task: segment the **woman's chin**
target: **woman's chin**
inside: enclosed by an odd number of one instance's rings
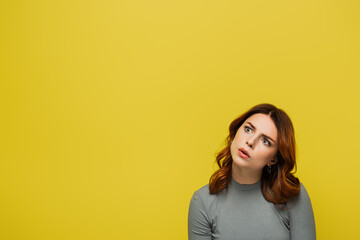
[[[249,166],[249,162],[245,159],[240,158],[242,157],[238,157],[234,159],[233,157],[233,161],[232,165],[235,167],[245,167]]]

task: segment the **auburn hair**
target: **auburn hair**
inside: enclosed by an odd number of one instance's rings
[[[271,173],[267,172],[266,165],[263,169],[261,180],[261,188],[263,196],[269,201],[275,204],[284,204],[296,196],[300,191],[300,180],[292,174],[297,171],[295,149],[295,135],[293,125],[288,115],[283,110],[278,108],[271,104],[263,103],[253,107],[232,121],[229,127],[229,134],[225,141],[227,146],[217,154],[215,162],[218,164],[219,169],[212,174],[209,181],[209,189],[211,194],[216,194],[228,187],[232,177],[232,163],[233,161],[230,150],[230,145],[235,136],[237,131],[244,122],[253,114],[260,113],[268,115],[273,121],[277,129],[278,135],[278,150],[276,154],[277,163],[272,166]],[[294,172],[291,171],[295,168]]]

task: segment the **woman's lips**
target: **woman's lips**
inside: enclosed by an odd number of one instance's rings
[[[246,158],[246,159],[250,158],[246,150],[245,150],[241,148],[241,149],[238,150],[239,154],[242,158]]]

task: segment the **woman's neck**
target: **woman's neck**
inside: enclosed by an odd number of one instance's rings
[[[255,172],[247,169],[241,168],[237,167],[239,166],[234,166],[234,162],[232,165],[232,176],[235,181],[241,184],[253,184],[257,182],[261,179],[262,172],[261,171]]]

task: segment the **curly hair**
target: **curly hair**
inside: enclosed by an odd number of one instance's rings
[[[295,135],[293,125],[288,115],[283,110],[278,108],[271,104],[263,103],[253,107],[232,121],[229,127],[229,134],[225,141],[227,146],[217,154],[215,161],[220,168],[211,175],[209,182],[209,189],[211,194],[216,194],[227,188],[232,176],[232,161],[233,161],[230,150],[230,145],[235,136],[237,131],[244,122],[253,114],[260,113],[268,115],[274,122],[278,132],[278,150],[276,154],[277,161],[270,174],[266,169],[266,165],[263,169],[261,180],[261,187],[262,193],[267,200],[276,204],[284,204],[296,196],[300,191],[300,182],[298,178],[293,175],[297,170],[295,148]],[[294,172],[291,171],[295,168]]]

